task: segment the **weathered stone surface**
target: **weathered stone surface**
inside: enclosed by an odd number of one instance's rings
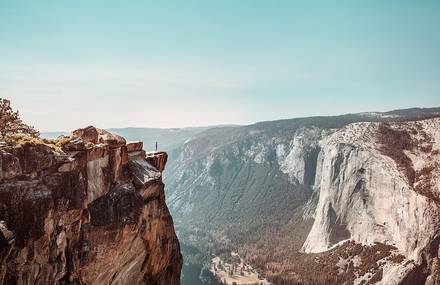
[[[126,224],[137,224],[143,203],[140,195],[133,186],[132,184],[128,183],[116,187],[103,196],[90,203],[88,207],[90,215],[90,224],[97,226],[122,226]]]
[[[96,144],[98,145],[93,145],[87,148],[87,160],[90,161],[96,160],[102,158],[108,154],[108,146],[104,144]]]
[[[168,156],[166,152],[149,152],[147,153],[146,154],[146,160],[152,165],[160,172],[162,172],[164,171]]]
[[[120,136],[101,129],[97,129],[98,131],[99,136],[98,139],[99,142],[107,145],[111,148],[119,148],[126,145],[126,139]]]
[[[73,135],[77,137],[79,137],[86,143],[90,143],[97,144],[98,142],[99,132],[98,134],[98,129],[92,126],[88,126],[88,127],[81,129],[76,130],[72,132]]]
[[[144,160],[146,156],[146,152],[143,150],[138,151],[128,152],[128,160]]]
[[[87,165],[87,176],[88,180],[87,183],[88,187],[87,194],[88,198],[87,201],[89,203],[108,192],[110,184],[108,177],[110,168],[109,167],[109,158],[108,154],[103,153],[102,156],[92,160],[88,160]]]
[[[141,151],[143,148],[143,142],[139,141],[129,141],[131,142],[127,142],[127,152]]]
[[[54,152],[49,146],[43,145],[35,145],[31,143],[26,143],[18,147],[6,147],[0,150],[0,163],[2,170],[0,176],[3,179],[10,179],[22,175],[35,175],[42,171],[43,171],[57,165],[59,162],[58,158],[59,154]]]
[[[140,186],[144,186],[153,181],[157,180],[161,178],[161,173],[147,161],[145,160],[130,160],[129,163],[129,168],[134,178],[134,183]]]
[[[124,166],[128,164],[128,159],[129,161],[128,155],[127,148],[128,147],[124,146],[120,148],[121,154],[121,164]]]
[[[129,167],[125,140],[91,127],[76,131],[63,148],[66,154],[60,154],[45,145],[25,145],[14,148],[0,147],[0,220],[4,220],[9,230],[15,234],[14,245],[3,251],[3,241],[0,233],[0,256],[1,268],[0,281],[5,272],[6,284],[147,284],[168,285],[179,284],[182,260],[171,217],[165,204],[164,189],[160,173],[144,159],[130,162],[136,167]],[[0,223],[0,232],[4,232]]]
[[[1,168],[0,179],[5,179],[12,178],[21,174],[22,172],[20,162],[18,157],[4,150],[0,150],[0,164]]]
[[[62,147],[64,151],[78,151],[85,150],[85,144],[81,137],[73,137],[71,138],[66,138],[64,139],[69,139],[69,141],[65,143]]]

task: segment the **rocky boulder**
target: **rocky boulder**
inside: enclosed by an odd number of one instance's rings
[[[89,143],[97,144],[98,142],[99,132],[98,134],[98,129],[92,126],[88,126],[88,127],[82,129],[78,129],[72,132],[73,136],[78,137],[80,137],[84,142]]]

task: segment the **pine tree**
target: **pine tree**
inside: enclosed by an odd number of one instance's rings
[[[9,100],[0,98],[0,140],[4,140],[8,138],[12,137],[16,135],[26,135],[32,137],[39,137],[39,132],[32,127],[22,122],[18,111],[14,111],[11,107]]]

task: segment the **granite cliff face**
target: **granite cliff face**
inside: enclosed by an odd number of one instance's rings
[[[2,146],[0,150],[0,220],[5,222],[0,224],[1,240],[0,260],[1,264],[0,281],[4,278],[6,284],[150,284],[165,285],[180,284],[180,272],[182,264],[179,243],[174,231],[173,222],[165,201],[161,172],[165,169],[167,154],[162,152],[146,153],[142,149],[142,143],[126,143],[124,138],[93,127],[73,131],[71,136],[59,139],[54,146],[27,142],[13,146]]]
[[[384,260],[387,267],[383,272],[382,284],[397,284],[406,280],[416,284],[411,275],[423,263],[424,272],[418,272],[418,277],[431,284],[433,278],[438,278],[438,259],[440,228],[439,180],[440,118],[426,120],[389,123],[359,123],[349,125],[320,140],[319,144],[321,149],[319,154],[315,188],[319,197],[313,226],[303,246],[305,252],[323,252],[347,240],[351,240],[361,244],[383,243],[394,246],[407,260],[407,262],[395,263]]]
[[[173,152],[170,166],[174,176],[166,178],[171,190],[169,194],[169,204],[184,243],[201,248],[210,248],[218,254],[232,250],[236,251],[248,262],[256,266],[265,277],[277,284],[439,284],[440,202],[440,122],[438,109],[412,109],[381,113],[367,113],[325,118],[308,118],[259,123],[249,126],[208,130],[189,141]]]

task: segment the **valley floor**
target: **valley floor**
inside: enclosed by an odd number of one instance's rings
[[[267,285],[271,284],[267,280],[260,276],[256,270],[250,265],[245,263],[241,257],[235,252],[231,252],[232,261],[228,263],[224,261],[219,257],[214,257],[211,262],[210,269],[211,272],[226,285],[227,284],[235,284],[239,285],[250,284]]]

